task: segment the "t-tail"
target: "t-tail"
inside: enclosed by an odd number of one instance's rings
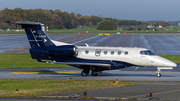
[[[33,59],[37,59],[37,61],[42,62],[41,59],[49,59],[49,55],[48,48],[51,47],[55,46],[55,45],[45,32],[44,32],[42,28],[42,24],[41,23],[33,22],[27,22],[21,21],[23,22],[12,22],[10,23],[14,23],[22,26],[23,30],[24,28],[27,35],[27,37],[29,41],[31,48],[29,51],[30,51],[31,56]]]
[[[72,57],[76,56],[76,50],[77,50],[76,46],[66,43],[55,41],[50,39],[47,34],[43,31],[41,23],[33,22],[21,21],[23,22],[11,22],[9,23],[14,23],[22,26],[22,28],[24,28],[28,38],[31,48],[29,51],[30,51],[31,56],[33,59],[37,59],[37,61],[42,62],[41,59],[53,60],[57,59],[57,55],[59,57],[65,56],[68,57]]]
[[[37,48],[37,47],[41,48],[45,48],[51,46],[55,46],[55,45],[50,39],[44,31],[43,32],[42,25],[40,23],[32,22],[12,22],[10,23],[15,23],[22,26],[22,28],[24,28],[28,38],[31,48]]]

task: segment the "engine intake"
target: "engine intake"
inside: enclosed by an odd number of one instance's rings
[[[49,53],[56,55],[68,57],[76,57],[78,54],[78,48],[76,46],[72,45],[64,45],[62,46],[56,46],[52,47],[49,49],[48,50]]]

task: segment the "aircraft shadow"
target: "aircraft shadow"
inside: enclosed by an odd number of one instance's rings
[[[130,77],[136,76],[137,77],[156,77],[156,73],[152,74],[134,74],[136,73],[128,74],[130,73],[126,74],[114,73],[99,73],[98,76],[94,76],[92,77],[105,77],[110,76],[111,77],[115,76]],[[51,74],[55,75],[59,75],[72,76],[81,76],[81,73],[59,73],[55,71],[49,70],[41,70],[39,71],[35,71],[40,73],[38,74],[48,74],[46,75],[50,74],[53,75]],[[161,77],[175,77],[175,76],[167,74],[165,74],[161,73]],[[91,74],[87,75],[90,76],[92,76]]]
[[[129,77],[134,76],[138,77],[136,76],[143,77],[156,77],[156,73],[154,74],[118,74],[112,73],[114,74],[108,73],[105,73],[97,75],[100,77],[101,75],[102,77],[109,76],[124,76]],[[161,74],[161,77],[176,77],[174,76],[165,74]]]

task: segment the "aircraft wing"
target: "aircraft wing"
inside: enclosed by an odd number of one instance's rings
[[[90,63],[76,62],[48,62],[51,63],[63,64],[72,65],[81,65],[94,66],[107,67],[111,67],[111,64],[107,64],[95,63]]]

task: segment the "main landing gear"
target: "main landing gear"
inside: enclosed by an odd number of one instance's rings
[[[98,71],[94,70],[93,69],[91,73],[93,77],[94,76],[97,76],[98,75]]]
[[[84,69],[81,73],[82,76],[85,77],[89,74],[90,70],[88,69]],[[93,76],[97,76],[98,75],[98,71],[94,70],[91,70],[92,77]]]
[[[84,69],[81,73],[82,76],[84,77],[88,75],[89,74],[89,70],[88,69]]]

